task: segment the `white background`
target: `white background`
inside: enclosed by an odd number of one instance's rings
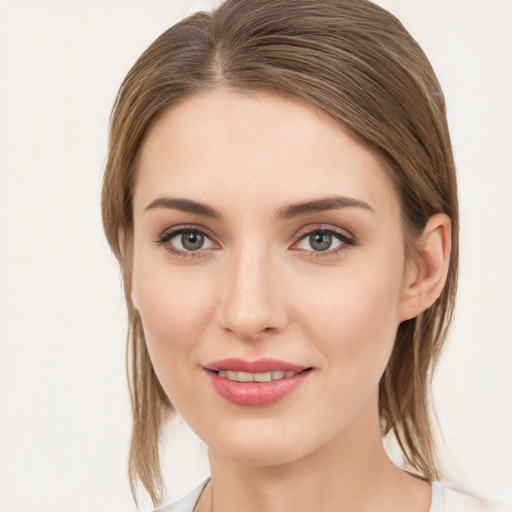
[[[130,413],[124,373],[125,318],[118,270],[103,238],[99,205],[101,176],[105,160],[108,116],[118,86],[134,60],[157,35],[184,15],[212,5],[212,1],[172,0],[44,0],[0,0],[0,512],[51,511],[135,511],[127,485],[126,466],[130,427]],[[400,18],[428,53],[445,91],[459,176],[462,220],[462,267],[457,319],[434,385],[439,417],[445,437],[442,454],[453,481],[487,495],[512,499],[512,6],[512,0],[391,0],[380,2]],[[205,448],[178,422],[170,429],[166,467],[170,499],[175,499],[208,475]]]

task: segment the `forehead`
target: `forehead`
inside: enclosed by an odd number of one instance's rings
[[[266,204],[277,206],[283,202],[307,200],[317,196],[339,194],[367,201],[378,207],[397,208],[397,198],[383,165],[375,154],[356,142],[352,136],[331,118],[308,105],[277,95],[260,93],[248,95],[223,89],[195,96],[164,111],[148,130],[139,152],[139,161],[134,203],[135,208],[143,208],[156,197],[163,195],[179,195],[210,202],[229,200],[246,209],[251,205],[260,208]]]

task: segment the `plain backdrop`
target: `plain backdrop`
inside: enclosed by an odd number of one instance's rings
[[[172,0],[0,0],[0,512],[52,511],[101,512],[134,511],[126,475],[130,414],[124,367],[125,317],[118,270],[103,238],[99,205],[101,178],[105,159],[109,111],[121,80],[140,53],[166,28],[194,10],[210,8],[212,1]],[[435,399],[444,437],[441,454],[453,483],[485,495],[512,499],[512,30],[512,0],[384,0],[379,2],[397,15],[424,48],[438,74],[446,96],[459,177],[462,221],[462,263],[457,318],[435,381]],[[165,459],[169,499],[175,500],[208,475],[205,447],[177,420],[169,429]]]

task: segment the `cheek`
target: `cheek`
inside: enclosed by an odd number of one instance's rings
[[[175,361],[190,357],[195,343],[205,329],[215,305],[215,295],[212,283],[203,275],[199,275],[197,270],[183,271],[183,269],[173,269],[165,262],[153,262],[146,264],[142,257],[134,266],[132,292],[132,299],[141,316],[148,349],[157,374],[161,377],[163,371],[171,375],[168,365]]]
[[[378,268],[366,265],[356,268],[344,269],[336,278],[326,279],[323,286],[319,287],[320,282],[306,288],[310,290],[322,290],[322,293],[304,295],[304,291],[296,290],[296,296],[300,298],[301,313],[296,316],[304,318],[303,327],[309,339],[317,340],[317,348],[323,355],[328,366],[343,372],[346,378],[356,382],[373,374],[374,380],[378,381],[386,365],[393,346],[399,321],[398,312],[400,296],[401,266],[395,264]]]

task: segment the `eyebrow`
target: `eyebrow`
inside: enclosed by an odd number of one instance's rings
[[[287,220],[292,218],[330,210],[345,208],[361,208],[369,211],[374,212],[373,208],[367,203],[358,199],[342,196],[330,196],[309,201],[294,203],[284,206],[277,211],[275,215],[276,220]]]
[[[150,210],[159,208],[174,209],[184,212],[202,215],[218,219],[222,219],[222,215],[212,207],[202,203],[189,199],[183,198],[159,197],[150,203],[144,210],[146,212]]]
[[[275,213],[275,218],[280,221],[330,210],[345,208],[361,208],[369,211],[374,212],[373,208],[366,202],[353,198],[342,196],[330,196],[313,200],[289,204],[282,207]],[[162,208],[179,210],[183,212],[196,214],[217,219],[224,219],[221,213],[209,205],[185,198],[159,197],[153,201],[145,208],[145,212],[154,209]]]

